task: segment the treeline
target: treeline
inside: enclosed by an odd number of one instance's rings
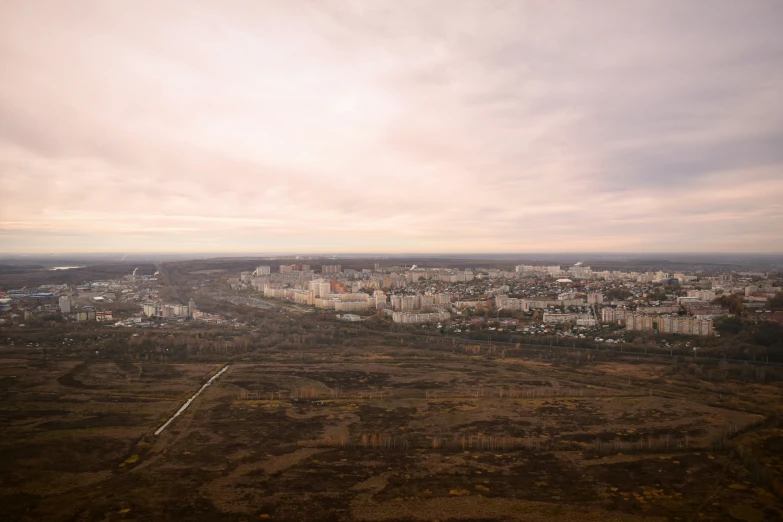
[[[755,382],[764,382],[775,381],[783,379],[783,368],[776,366],[767,366],[759,364],[750,364],[746,361],[737,363],[723,359],[718,361],[694,362],[686,362],[682,360],[675,360],[666,373],[670,375],[692,375],[700,380],[717,382],[730,381]]]
[[[345,432],[332,435],[325,435],[319,439],[299,442],[300,445],[311,447],[343,448],[358,450],[387,450],[406,451],[412,449],[426,449],[450,452],[479,451],[499,452],[524,450],[536,452],[568,451],[591,451],[594,455],[601,456],[614,454],[651,453],[655,454],[702,450],[707,449],[695,439],[686,435],[640,436],[634,440],[623,440],[618,437],[609,441],[596,437],[588,448],[582,443],[545,435],[539,436],[516,437],[505,434],[492,434],[458,433],[451,436],[401,436],[384,432],[351,435]],[[711,449],[716,450],[725,448],[718,448],[714,443]]]
[[[552,399],[582,397],[592,397],[600,395],[596,389],[583,387],[565,387],[510,385],[491,386],[479,385],[471,388],[429,389],[423,390],[423,399],[462,399],[501,398],[519,399],[523,398],[544,399]],[[322,391],[312,387],[293,387],[261,392],[249,390],[238,385],[233,384],[241,389],[237,393],[237,400],[295,400],[342,399],[365,400],[389,398],[392,394],[391,390],[378,389],[347,391],[338,387],[328,388]],[[411,394],[405,394],[408,398]]]

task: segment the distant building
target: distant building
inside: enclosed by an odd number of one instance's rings
[[[160,302],[149,302],[142,305],[144,315],[148,317],[155,317],[159,315]]]
[[[641,313],[650,314],[667,314],[676,313],[680,311],[680,305],[662,305],[660,306],[641,306],[637,307],[637,312]]]
[[[576,319],[575,314],[565,313],[543,313],[543,322],[547,324],[564,324],[568,323],[575,322]]]
[[[412,324],[431,323],[445,321],[450,318],[450,313],[444,311],[428,313],[417,313],[396,311],[398,312],[393,312],[392,317],[393,323]]]
[[[280,264],[279,269],[280,273],[301,272],[306,272],[310,270],[310,265],[306,264],[298,264],[284,265]]]
[[[592,305],[598,304],[602,304],[604,300],[604,298],[603,294],[599,293],[589,293],[587,296],[587,304]]]
[[[588,279],[592,278],[592,271],[590,267],[580,265],[576,265],[569,268],[568,273],[573,277],[577,279]]]
[[[162,316],[165,318],[183,318],[189,316],[189,307],[185,305],[175,304],[164,304],[162,312]]]
[[[376,309],[385,308],[387,303],[387,297],[383,291],[384,290],[375,290],[373,293],[373,298],[375,301],[375,305]]]
[[[710,319],[702,319],[680,316],[663,316],[658,319],[658,331],[662,333],[673,333],[687,335],[702,335],[704,336],[713,334],[713,321]]]
[[[554,277],[558,277],[562,275],[564,273],[559,265],[555,266],[551,266],[545,268],[549,276]]]
[[[688,290],[687,297],[694,297],[701,301],[711,301],[715,299],[716,295],[714,291],[710,290]]]
[[[91,310],[89,311],[81,311],[77,312],[76,317],[77,321],[81,322],[84,321],[96,321],[96,311]]]
[[[631,313],[625,315],[625,321],[626,329],[632,331],[654,331],[654,324],[653,317],[637,313]]]
[[[263,265],[257,267],[253,274],[255,276],[270,275],[271,273],[271,267],[269,266]]]
[[[60,296],[59,301],[59,305],[60,311],[64,314],[68,314],[71,312],[72,302],[70,296]]]
[[[522,311],[527,312],[534,309],[541,309],[546,308],[552,306],[559,306],[562,302],[558,300],[547,299],[543,298],[537,299],[520,299]]]
[[[322,273],[325,274],[336,274],[342,272],[341,265],[323,265],[322,268]]]

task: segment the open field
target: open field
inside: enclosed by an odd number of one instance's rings
[[[0,520],[566,520],[771,520],[783,518],[781,475],[783,430],[776,417],[783,392],[779,382],[702,381],[672,370],[669,364],[627,358],[602,359],[578,350],[559,358],[535,348],[494,355],[442,344],[428,348],[401,346],[332,347],[297,351],[257,349],[219,361],[174,363],[92,357],[38,356],[17,347],[0,348]],[[157,438],[152,433],[227,362],[232,366]]]

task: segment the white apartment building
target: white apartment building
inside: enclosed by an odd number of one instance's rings
[[[638,331],[653,331],[654,325],[653,317],[637,313],[631,313],[625,315],[625,324],[627,330]]]
[[[588,279],[592,278],[592,271],[590,267],[578,265],[579,266],[574,266],[569,268],[568,273],[573,277],[577,279]]]
[[[686,335],[711,335],[713,332],[713,323],[711,319],[702,319],[678,316],[663,316],[658,318],[658,331],[662,333],[674,333]]]
[[[599,293],[588,293],[587,298],[587,304],[592,305],[598,304],[602,304],[604,302],[604,298],[603,294]]]
[[[71,312],[72,305],[72,301],[70,296],[59,296],[59,306],[61,313],[66,314]]]
[[[713,290],[688,290],[687,295],[689,297],[694,297],[701,301],[711,301],[715,299],[716,295]]]
[[[590,314],[564,313],[543,313],[543,322],[547,324],[565,324],[574,323],[581,319],[592,321],[594,325],[594,320]]]
[[[258,276],[269,275],[271,274],[271,266],[267,266],[263,265],[265,266],[258,266],[254,272],[253,273],[254,276]]]
[[[415,324],[430,323],[446,321],[450,318],[450,313],[445,311],[426,313],[398,312],[393,312],[392,317],[393,322],[404,324]]]
[[[527,312],[534,309],[541,309],[546,308],[552,306],[557,306],[561,304],[561,301],[557,300],[537,299],[520,299],[522,306],[522,311]]]
[[[626,315],[630,314],[631,312],[624,308],[613,308],[605,307],[601,309],[602,322],[607,323],[621,322],[625,321]]]

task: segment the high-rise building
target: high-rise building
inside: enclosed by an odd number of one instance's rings
[[[327,274],[340,273],[341,271],[341,266],[339,265],[322,265],[322,272],[323,274]]]
[[[653,282],[661,282],[670,278],[669,274],[665,272],[661,271],[659,271],[654,274],[653,278]]]
[[[145,316],[149,317],[153,317],[159,315],[160,303],[158,302],[149,302],[143,304],[143,312]]]
[[[653,317],[642,314],[632,313],[626,315],[625,319],[626,325],[626,329],[630,331],[653,331]]]
[[[553,277],[557,277],[563,274],[562,268],[558,265],[556,266],[552,266],[546,267],[547,274]]]
[[[578,264],[574,266],[569,268],[568,273],[573,277],[579,279],[588,279],[592,278],[592,271],[590,267],[583,266],[583,265]]]
[[[713,323],[711,319],[701,319],[688,317],[674,316],[663,316],[658,319],[658,331],[662,333],[673,333],[685,335],[711,335],[713,332]]]
[[[60,296],[59,301],[59,305],[60,309],[63,314],[67,314],[71,312],[71,308],[72,304],[70,296]]]
[[[373,296],[375,303],[376,308],[385,308],[387,301],[387,297],[383,291],[384,290],[374,290]]]
[[[587,304],[602,304],[604,300],[604,298],[603,294],[599,293],[588,293],[587,298]]]
[[[710,290],[689,290],[687,293],[687,297],[694,297],[702,301],[711,301],[715,299],[716,295],[714,291]]]
[[[271,274],[271,267],[269,266],[264,265],[262,266],[258,266],[252,275],[256,276],[269,275]]]

